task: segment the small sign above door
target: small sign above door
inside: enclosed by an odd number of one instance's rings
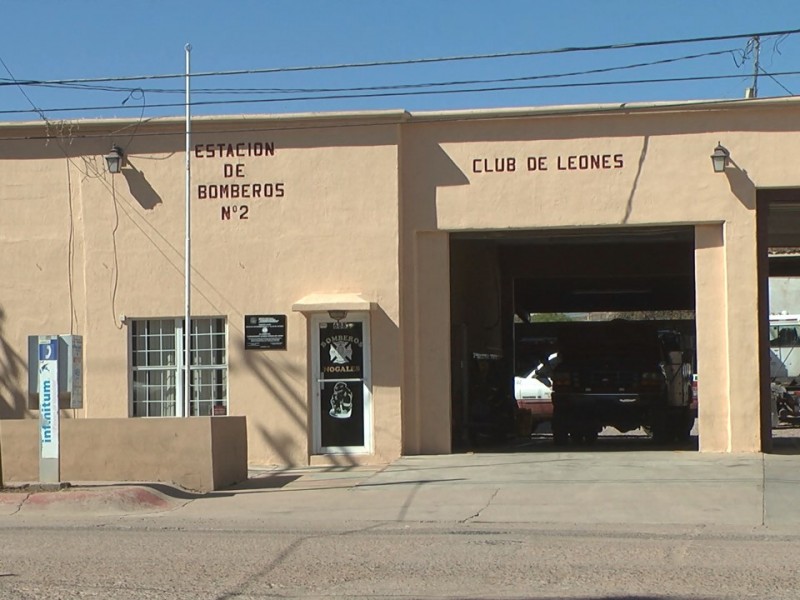
[[[245,315],[245,349],[286,350],[286,315]]]

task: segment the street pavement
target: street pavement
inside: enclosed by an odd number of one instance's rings
[[[119,483],[73,482],[65,489],[50,492],[35,487],[0,493],[0,519],[88,518],[117,515],[148,516],[214,522],[223,528],[256,518],[288,524],[321,525],[335,518],[339,523],[412,522],[568,524],[714,525],[788,529],[800,527],[800,457],[793,439],[770,454],[711,454],[682,449],[654,451],[646,441],[613,445],[613,439],[593,447],[557,451],[534,441],[494,451],[403,457],[383,467],[350,466],[289,468],[268,466],[251,469],[249,480],[227,489],[201,495],[162,483]]]
[[[69,482],[73,485],[55,492],[34,486],[0,494],[0,598],[53,599],[98,597],[137,600],[320,598],[579,600],[793,600],[797,597],[796,558],[800,553],[800,437],[783,439],[770,454],[698,454],[692,446],[657,450],[646,437],[603,436],[595,446],[554,448],[546,435],[506,445],[447,455],[403,457],[382,467],[253,467],[247,482],[203,495],[162,483]]]

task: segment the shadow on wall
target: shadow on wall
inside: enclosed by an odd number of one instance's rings
[[[647,155],[650,139],[650,135],[645,135],[643,139],[642,149],[641,149],[636,172],[629,196],[626,204],[626,208],[624,216],[621,222],[624,224],[628,223],[633,207],[633,203],[638,187],[641,174]]]
[[[131,196],[138,202],[143,209],[148,210],[152,210],[158,205],[163,203],[162,199],[144,176],[143,172],[136,169],[129,161],[127,166],[121,171],[127,182]]]
[[[26,364],[22,357],[17,354],[5,338],[4,330],[5,314],[0,307],[0,418],[4,419],[23,418],[25,413],[26,399],[26,390],[20,388],[20,384],[27,381],[26,372]]]
[[[310,420],[311,408],[307,405],[304,382],[298,392],[297,381],[303,381],[307,375],[299,367],[282,364],[278,365],[270,359],[270,353],[243,350],[243,363],[259,380],[265,405],[275,403],[282,418],[290,420],[289,429],[278,429],[269,425],[268,417],[261,423],[250,420],[256,433],[263,441],[272,453],[279,457],[282,463],[289,466],[305,466],[305,457],[312,447],[301,447],[297,442],[305,437],[312,440],[312,433]],[[384,311],[380,309],[372,313],[373,365],[373,386],[388,387],[398,387],[400,379],[400,363],[399,328]],[[351,467],[359,465],[354,457],[343,454],[328,457],[334,466]],[[384,369],[375,369],[377,364],[386,365]],[[381,340],[378,345],[374,340]]]
[[[751,211],[756,210],[756,187],[753,181],[749,177],[747,171],[742,169],[731,160],[731,165],[725,170],[725,174],[729,181],[731,191],[740,201],[745,208]]]
[[[439,187],[460,186],[470,185],[470,181],[468,177],[438,143],[426,148],[424,153],[420,153],[420,157],[412,155],[404,155],[404,159],[408,164],[408,168],[404,176],[407,180],[414,173],[429,171],[436,174],[436,179],[421,187],[417,191],[418,196],[415,200],[413,207],[406,216],[407,222],[405,230],[409,232],[422,229],[438,230],[436,203],[436,194]],[[407,189],[413,189],[414,186],[406,184]]]
[[[255,422],[255,432],[260,436],[272,453],[279,457],[282,464],[292,466],[302,466],[306,463],[300,463],[298,457],[306,457],[306,448],[299,447],[297,440],[303,438],[307,430],[307,415],[305,399],[292,384],[293,375],[301,375],[298,368],[283,365],[279,367],[270,361],[268,355],[263,352],[243,350],[243,363],[259,380],[265,399],[264,404],[275,402],[280,408],[281,414],[290,421],[291,431],[268,427],[261,423]],[[249,419],[251,423],[256,419]]]
[[[398,326],[386,312],[378,305],[371,313],[370,319],[371,335],[372,383],[373,387],[392,388],[397,388],[401,385],[402,367],[402,349],[400,343],[400,331]]]

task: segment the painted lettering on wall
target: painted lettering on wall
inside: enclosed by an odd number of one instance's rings
[[[553,157],[545,155],[529,156],[520,159],[514,156],[488,157],[473,158],[471,162],[472,172],[478,174],[527,172],[541,172],[613,170],[624,168],[625,163],[623,153],[614,154],[592,154],[558,155]]]
[[[200,144],[195,145],[194,150],[194,154],[195,158],[217,158],[250,157],[275,156],[275,146],[273,142],[241,142],[234,144],[230,143]]]
[[[220,219],[224,221],[235,220],[249,220],[252,200],[282,199],[286,194],[286,184],[282,181],[248,181],[247,162],[235,162],[225,159],[267,159],[275,156],[276,150],[274,142],[239,142],[230,143],[196,144],[193,150],[193,159],[223,159],[220,172],[223,181],[215,183],[201,183],[196,186],[196,196],[198,200],[219,200],[224,202],[220,206]]]

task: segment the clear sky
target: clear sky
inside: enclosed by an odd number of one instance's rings
[[[31,105],[49,119],[182,115],[184,96],[182,78],[92,83],[124,89],[105,91],[81,88],[29,86],[9,85],[12,75],[17,80],[54,80],[182,74],[185,68],[184,44],[191,43],[192,74],[525,52],[800,29],[799,0],[305,0],[140,0],[123,2],[88,0],[0,0],[4,30],[0,40],[0,120],[39,120]],[[747,38],[713,42],[432,63],[232,76],[195,76],[192,86],[193,115],[385,109],[430,110],[609,102],[741,98],[753,79],[752,53],[747,57]],[[763,71],[758,80],[758,97],[786,96],[800,92],[800,75],[774,74],[800,71],[800,33],[761,39],[760,65]],[[567,77],[536,79],[532,77],[621,67],[667,59],[681,59],[671,63]],[[576,84],[731,75],[731,79],[584,86]],[[372,90],[352,88],[469,82],[477,83]],[[505,88],[526,85],[527,89],[463,92],[474,88]],[[723,53],[689,59],[684,57],[717,52]],[[326,100],[319,95],[351,97]],[[83,108],[79,111],[56,111],[61,108]]]

